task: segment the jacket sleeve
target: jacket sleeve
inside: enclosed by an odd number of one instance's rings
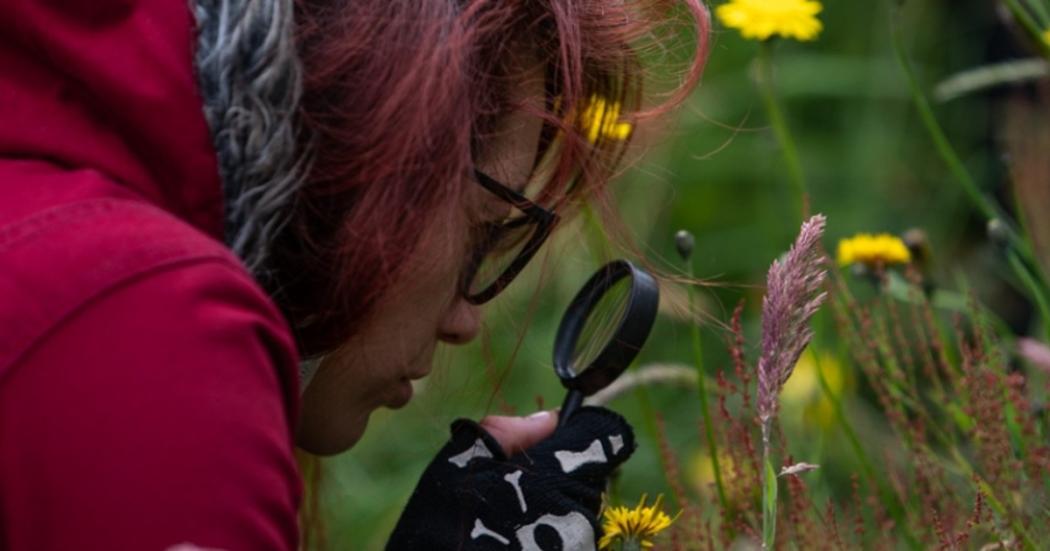
[[[175,266],[140,276],[93,300],[59,325],[8,372],[0,385],[0,547],[12,551],[154,549],[294,550],[298,545],[297,511],[302,487],[292,452],[297,396],[294,347],[279,315],[247,277],[224,263],[206,261]]]

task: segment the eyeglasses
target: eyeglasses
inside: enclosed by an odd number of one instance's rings
[[[487,302],[500,293],[521,271],[545,241],[559,218],[557,214],[536,204],[520,193],[502,184],[479,170],[475,170],[475,177],[481,186],[512,206],[517,212],[502,220],[486,223],[482,229],[461,278],[461,294],[469,303],[477,305]]]

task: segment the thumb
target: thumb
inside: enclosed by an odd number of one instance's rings
[[[530,447],[551,435],[557,426],[557,415],[550,411],[541,411],[526,417],[496,416],[487,416],[478,423],[500,444],[508,457]]]

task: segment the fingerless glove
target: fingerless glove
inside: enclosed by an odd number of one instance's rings
[[[635,443],[632,428],[620,415],[605,408],[583,407],[549,437],[523,452],[507,458],[498,442],[476,422],[460,419],[451,424],[452,438],[424,472],[389,541],[387,549],[393,551],[422,550],[593,550],[601,532],[597,517],[609,475],[633,454]]]

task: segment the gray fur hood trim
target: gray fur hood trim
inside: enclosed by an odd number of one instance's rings
[[[302,67],[295,48],[292,0],[190,0],[197,24],[198,38],[195,60],[205,113],[217,155],[223,187],[226,242],[265,287],[269,287],[271,274],[267,264],[272,241],[287,222],[309,166],[311,155],[297,144],[305,143],[297,115],[302,88]]]

